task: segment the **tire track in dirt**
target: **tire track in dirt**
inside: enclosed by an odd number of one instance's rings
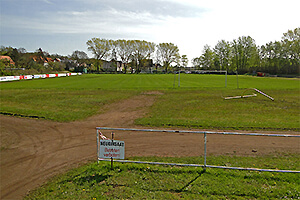
[[[9,190],[4,190],[3,194],[1,194],[1,199],[11,199],[11,197],[8,197],[12,194],[10,193],[14,193],[18,192],[18,190],[25,188],[31,188],[27,186],[30,186],[32,182],[40,182],[41,179],[49,178],[58,173],[55,172],[58,171],[62,172],[66,170],[62,170],[71,164],[68,162],[63,162],[51,167],[44,170],[41,173],[32,175],[29,180],[28,177],[25,177],[20,179],[19,182],[6,186],[13,189]],[[86,161],[86,158],[84,158],[80,160],[76,160],[79,162],[83,162]],[[90,158],[94,155],[89,155],[88,158]],[[74,167],[77,165],[73,165]]]
[[[96,132],[95,127],[100,126],[129,126],[133,124],[134,120],[143,115],[146,111],[148,107],[154,103],[156,95],[140,95],[132,98],[115,103],[103,109],[107,111],[103,114],[91,117],[87,120],[75,122],[65,123],[50,122],[45,120],[30,119],[0,115],[1,129],[9,133],[7,137],[12,136],[17,137],[20,141],[8,145],[7,149],[2,149],[0,153],[1,158],[0,165],[0,183],[1,199],[22,199],[27,192],[46,182],[48,178],[52,177],[56,174],[60,173],[89,160],[96,160]]]

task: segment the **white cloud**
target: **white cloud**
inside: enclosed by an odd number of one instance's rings
[[[228,41],[232,41],[240,36],[250,36],[254,39],[258,45],[262,45],[268,42],[281,39],[282,34],[289,29],[293,29],[300,26],[297,19],[300,19],[300,15],[298,10],[300,6],[300,1],[295,0],[279,1],[274,1],[266,0],[262,1],[254,0],[250,1],[230,0],[226,1],[214,0],[208,1],[196,0],[186,0],[185,2],[191,5],[202,7],[207,11],[200,17],[178,19],[169,21],[168,25],[162,28],[163,39],[169,38],[171,40],[176,41],[181,50],[181,54],[187,54],[190,60],[195,57],[201,55],[203,46],[207,44],[213,47],[220,40],[224,39]],[[168,29],[172,31],[172,34],[168,33]]]
[[[63,1],[55,0],[30,1],[12,0],[2,0],[2,4],[1,21],[0,27],[3,35],[17,35],[18,41],[23,37],[23,33],[45,35],[62,35],[62,37],[69,34],[86,35],[93,37],[102,37],[114,39],[142,39],[157,43],[164,42],[171,42],[179,46],[180,54],[187,54],[190,60],[195,57],[201,54],[203,46],[207,44],[213,47],[218,41],[224,39],[228,41],[232,41],[240,36],[250,36],[255,39],[258,45],[264,44],[270,41],[280,40],[283,33],[289,29],[293,29],[299,26],[299,13],[300,1],[296,0],[287,0],[283,1],[273,0],[253,0],[249,1],[231,0],[184,0],[129,0],[125,1],[121,0],[84,0],[86,1],[74,0]],[[90,38],[82,37],[77,42],[79,46],[85,46],[85,41]]]
[[[54,4],[49,0],[41,0],[44,2],[48,4]]]

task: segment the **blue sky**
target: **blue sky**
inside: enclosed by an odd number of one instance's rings
[[[230,41],[241,36],[250,36],[255,40],[257,45],[262,45],[271,41],[280,40],[283,34],[290,29],[294,29],[300,26],[299,0],[225,0],[126,0],[5,0],[0,0],[1,13],[0,34],[0,45],[24,48],[31,52],[41,48],[51,54],[56,53],[63,55],[69,55],[76,50],[85,51],[92,58],[92,54],[87,51],[86,41],[94,37],[110,39],[139,39],[157,43],[164,42],[171,42],[178,45],[181,54],[187,54],[189,59],[200,56],[205,43],[213,47],[218,41],[223,39]]]

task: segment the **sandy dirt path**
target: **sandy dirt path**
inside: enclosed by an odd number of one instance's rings
[[[100,115],[94,116],[86,120],[67,123],[49,122],[51,121],[12,117],[0,115],[0,134],[1,138],[0,167],[0,188],[1,192],[0,199],[21,199],[25,196],[27,192],[43,184],[50,178],[57,174],[84,163],[92,160],[96,160],[96,131],[95,127],[101,126],[114,127],[134,127],[134,120],[144,115],[149,107],[154,103],[157,96],[162,94],[155,93],[144,94],[112,104],[105,108],[106,112]],[[135,156],[194,156],[203,155],[203,136],[198,134],[155,133],[119,131],[115,133],[115,139],[125,141],[126,145],[126,157]],[[300,153],[300,143],[299,139],[291,138],[281,138],[229,136],[211,135],[208,138],[208,154],[221,155],[219,154],[242,155],[259,155],[277,152],[287,152]],[[110,131],[102,132],[108,137],[110,137]]]

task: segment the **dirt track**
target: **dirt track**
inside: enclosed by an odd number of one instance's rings
[[[95,127],[100,126],[123,127],[134,127],[133,123],[135,119],[140,117],[147,112],[147,108],[153,104],[159,93],[152,93],[140,95],[130,99],[110,105],[105,113],[97,116],[92,117],[86,120],[68,123],[60,123],[41,120],[19,118],[4,116],[0,115],[1,157],[0,167],[1,191],[0,199],[22,199],[26,193],[44,183],[51,177],[87,161],[96,160],[96,132]],[[151,133],[140,132],[116,132],[115,139],[126,141],[126,157],[135,156],[147,156],[151,155],[162,156],[195,156],[203,154],[203,136],[196,134]],[[208,138],[208,154],[253,155],[259,155],[277,152],[289,152],[300,153],[300,142],[298,138],[285,138],[226,136],[215,135],[210,135]],[[110,138],[110,132],[107,131],[103,134]]]

